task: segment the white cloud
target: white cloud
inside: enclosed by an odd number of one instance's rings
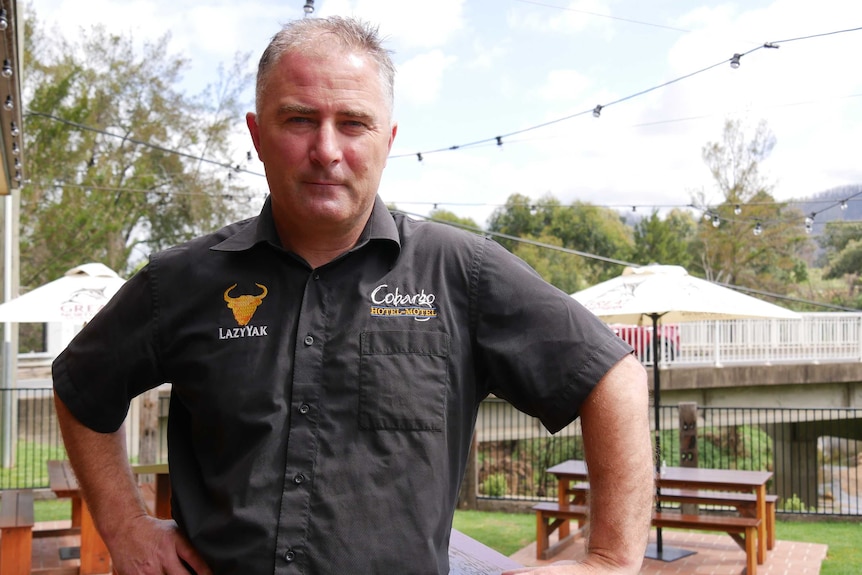
[[[426,105],[437,100],[441,89],[441,82],[445,72],[457,59],[453,56],[446,56],[442,50],[433,50],[433,51],[421,54],[403,63],[399,67],[396,79],[397,84],[396,95],[398,101],[403,101],[418,105]]]

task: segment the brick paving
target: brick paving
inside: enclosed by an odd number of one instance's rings
[[[663,529],[663,546],[696,551],[692,555],[670,562],[645,559],[641,575],[736,575],[745,573],[745,554],[728,535]],[[818,575],[827,552],[827,545],[778,540],[773,550],[768,551],[765,563],[758,566],[757,575]],[[34,539],[34,569],[77,567],[77,559],[60,560],[59,548],[76,546],[80,543],[77,535]],[[583,558],[584,544],[582,537],[548,561],[537,561],[534,542],[510,556],[517,562],[527,566],[547,565],[557,561]],[[38,523],[37,529],[49,527],[68,527],[69,522]],[[654,542],[655,534],[654,530],[650,542]]]
[[[663,529],[663,544],[665,548],[672,547],[695,551],[695,554],[670,562],[645,559],[640,575],[667,575],[671,574],[690,575],[735,575],[745,573],[746,553],[727,535]],[[790,541],[776,541],[775,547],[767,553],[765,564],[757,566],[757,575],[819,575],[822,562],[826,557],[827,545]],[[583,537],[579,539],[549,560],[544,561],[536,560],[535,541],[512,555],[512,559],[527,566],[538,566],[551,564],[556,561],[582,558],[585,554]],[[650,542],[655,543],[655,531],[652,531]],[[556,542],[552,535],[551,543]]]

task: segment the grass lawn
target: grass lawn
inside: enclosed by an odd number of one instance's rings
[[[776,536],[778,540],[800,541],[825,544],[829,546],[826,559],[822,565],[821,575],[859,575],[862,571],[862,522],[855,523],[841,522],[789,522],[777,521]],[[458,510],[455,514],[454,527],[473,538],[508,556],[535,540],[535,517],[531,514],[513,514]]]

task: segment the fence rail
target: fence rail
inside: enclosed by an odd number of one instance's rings
[[[697,410],[697,446],[698,466],[703,468],[771,470],[774,475],[768,486],[769,492],[779,496],[778,512],[841,516],[862,516],[862,409],[726,408],[702,407]],[[531,418],[518,412],[502,400],[488,399],[481,406],[476,430],[477,459],[475,484],[479,498],[530,501],[556,497],[556,481],[544,469],[564,460],[584,458],[580,429],[577,422],[552,437]],[[667,465],[680,465],[679,406],[662,406],[660,411],[662,458]]]
[[[697,411],[697,454],[699,467],[772,470],[775,476],[768,486],[769,492],[779,496],[778,512],[862,517],[862,409],[734,408],[699,407]],[[476,430],[476,477],[467,479],[466,484],[475,486],[477,496],[484,499],[518,500],[531,501],[556,497],[556,482],[545,470],[558,462],[584,456],[580,428],[577,421],[556,435],[549,435],[536,419],[519,412],[502,400],[490,398],[480,406]],[[51,388],[0,389],[3,464],[0,468],[0,489],[21,488],[43,488],[48,486],[46,460],[66,457],[58,427]],[[660,419],[662,458],[668,465],[680,465],[679,406],[662,406]],[[138,411],[133,404],[127,424],[130,454],[136,454]]]
[[[671,333],[679,341],[662,342],[660,349],[660,361],[666,365],[695,366],[741,364],[807,363],[814,362],[862,362],[862,313],[830,313],[803,313],[801,319],[762,319],[698,321],[679,323]],[[652,328],[625,331],[626,337],[638,352],[642,363],[653,364],[653,350],[648,340],[652,335]],[[660,335],[667,335],[667,331],[659,330]]]

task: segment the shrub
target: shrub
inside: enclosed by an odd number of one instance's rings
[[[500,497],[505,496],[508,491],[507,477],[502,473],[495,473],[488,476],[484,482],[480,486],[480,492],[486,496],[495,497]]]

